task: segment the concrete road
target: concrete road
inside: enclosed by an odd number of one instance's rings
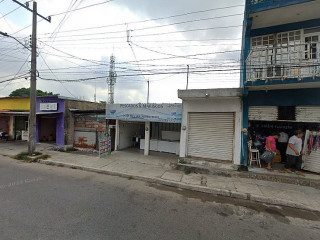
[[[0,155],[0,239],[48,240],[99,239],[137,239],[142,240],[163,239],[212,239],[216,240],[221,239],[300,239],[319,239],[320,231],[320,214],[287,208],[283,208],[213,196],[156,185],[151,185],[143,182],[81,171],[38,164],[27,164]]]

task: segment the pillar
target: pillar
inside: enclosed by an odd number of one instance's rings
[[[144,155],[147,155],[145,156],[149,155],[150,145],[150,122],[146,122],[145,125],[145,144]]]
[[[115,135],[115,151],[118,151],[119,150],[120,138],[120,125],[119,120],[116,120],[116,124]]]

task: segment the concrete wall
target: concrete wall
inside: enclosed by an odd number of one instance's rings
[[[84,101],[70,100],[65,100],[65,110],[66,108],[65,115],[65,119],[64,123],[65,127],[65,143],[68,145],[73,145],[74,141],[74,133],[75,129],[74,122],[74,117],[70,109],[87,110],[98,110],[105,109],[105,104]]]
[[[75,132],[75,140],[74,145],[75,147],[84,148],[90,148],[95,149],[97,145],[96,141],[97,137],[96,135],[97,135],[95,131],[94,132],[76,131]]]
[[[180,143],[180,157],[182,158],[186,157],[187,152],[188,120],[188,113],[191,112],[235,112],[235,133],[234,146],[233,163],[240,166],[241,146],[241,140],[242,118],[242,104],[240,98],[219,98],[217,99],[210,99],[188,100],[183,100],[183,110],[182,123]],[[187,130],[183,130],[185,126]]]
[[[137,134],[140,135],[144,135],[144,123],[132,123],[121,121],[119,123],[119,150],[131,147],[133,145],[132,138],[133,137]]]

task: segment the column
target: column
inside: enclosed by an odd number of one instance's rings
[[[119,150],[120,138],[120,125],[119,120],[116,120],[116,127],[115,132],[116,130],[115,135],[115,151],[118,151]]]
[[[145,122],[145,144],[144,155],[147,155],[145,156],[149,155],[150,145],[150,122]]]

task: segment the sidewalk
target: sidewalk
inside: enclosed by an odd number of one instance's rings
[[[235,177],[224,177],[205,174],[197,174],[193,173],[189,174],[174,169],[177,163],[177,157],[173,155],[157,153],[153,153],[149,156],[144,156],[140,151],[125,151],[115,152],[103,159],[99,159],[97,154],[91,154],[78,152],[68,153],[47,150],[49,145],[41,144],[37,146],[37,150],[52,155],[48,160],[40,160],[39,162],[45,164],[68,167],[78,169],[99,173],[130,178],[170,186],[201,192],[218,195],[255,201],[264,203],[315,211],[320,211],[320,190],[311,187],[282,183]],[[0,160],[5,155],[14,155],[26,149],[25,143],[18,144],[8,143],[0,143]]]

